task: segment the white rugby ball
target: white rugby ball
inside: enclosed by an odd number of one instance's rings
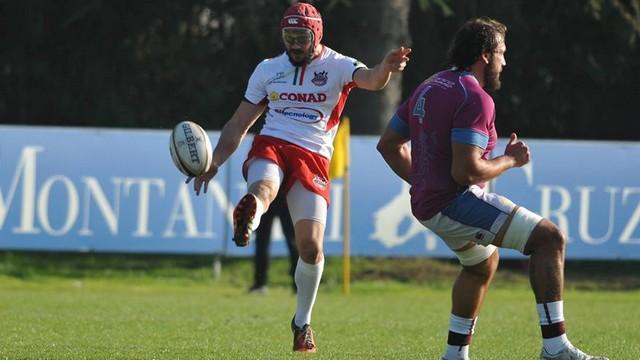
[[[198,176],[205,172],[210,166],[212,159],[212,147],[208,136],[204,129],[194,122],[188,121],[182,121],[176,125],[171,134],[169,147],[172,160],[180,172],[187,176]]]

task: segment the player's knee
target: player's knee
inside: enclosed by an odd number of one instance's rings
[[[278,192],[278,187],[275,183],[268,181],[259,181],[254,183],[249,186],[249,191],[258,197],[262,202],[266,206],[270,204],[275,198]]]
[[[564,252],[564,251],[566,244],[566,237],[558,227],[552,224],[549,228],[549,233],[548,237],[550,242],[554,249],[558,251]]]
[[[566,237],[558,227],[546,219],[541,221],[532,233],[525,249],[525,254],[530,254],[539,251],[564,253],[564,251],[566,244]]]
[[[305,263],[311,264],[315,264],[320,262],[324,258],[322,248],[313,244],[306,244],[299,247],[299,252],[300,256]]]
[[[464,270],[472,274],[482,282],[486,282],[490,281],[496,272],[498,267],[499,261],[499,251],[494,251],[487,259],[477,264],[470,266],[464,266]]]

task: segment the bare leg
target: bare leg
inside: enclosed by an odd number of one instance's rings
[[[564,283],[564,272],[565,238],[558,228],[546,219],[543,219],[533,231],[525,248],[525,254],[530,254],[530,282],[536,298],[537,303],[542,303],[558,301],[562,299]]]
[[[452,310],[450,315],[448,336],[443,359],[468,359],[469,348],[474,330],[476,319],[488,289],[496,271],[499,260],[499,255],[498,251],[494,251],[487,259],[478,264],[471,266],[464,266],[457,278],[453,286],[452,293]],[[470,246],[476,246],[471,242]],[[469,250],[469,246],[465,247]]]
[[[466,318],[475,318],[478,314],[490,284],[497,269],[499,258],[498,251],[495,251],[488,259],[476,265],[463,267],[453,286],[452,293],[452,314]]]
[[[263,206],[263,210],[265,213],[275,198],[278,192],[279,188],[279,184],[271,181],[263,180],[259,180],[249,185],[248,192],[254,194],[261,202]]]

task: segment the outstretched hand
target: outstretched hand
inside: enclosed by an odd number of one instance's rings
[[[188,177],[185,182],[187,184],[193,179],[195,179],[194,184],[194,190],[197,196],[198,196],[203,185],[205,186],[203,190],[205,194],[208,189],[208,185],[210,180],[217,174],[218,170],[218,166],[213,162],[210,167],[207,171],[200,175],[196,177]]]
[[[401,48],[394,49],[388,52],[385,57],[383,63],[386,70],[390,72],[398,72],[403,71],[407,63],[411,59],[407,56],[413,49],[406,47],[399,47]]]
[[[530,160],[530,151],[528,146],[522,141],[520,141],[515,133],[511,133],[510,140],[506,146],[504,156],[511,156],[515,161],[515,166],[520,167],[526,165]]]

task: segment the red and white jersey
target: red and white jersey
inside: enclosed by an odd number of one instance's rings
[[[322,51],[311,63],[301,66],[295,66],[290,62],[286,52],[277,57],[265,60],[258,64],[250,78],[244,99],[254,104],[268,101],[265,122],[260,134],[275,137],[297,145],[330,159],[333,152],[333,140],[336,134],[340,117],[350,90],[356,85],[352,78],[355,71],[366,66],[353,58],[345,56],[325,46]]]

